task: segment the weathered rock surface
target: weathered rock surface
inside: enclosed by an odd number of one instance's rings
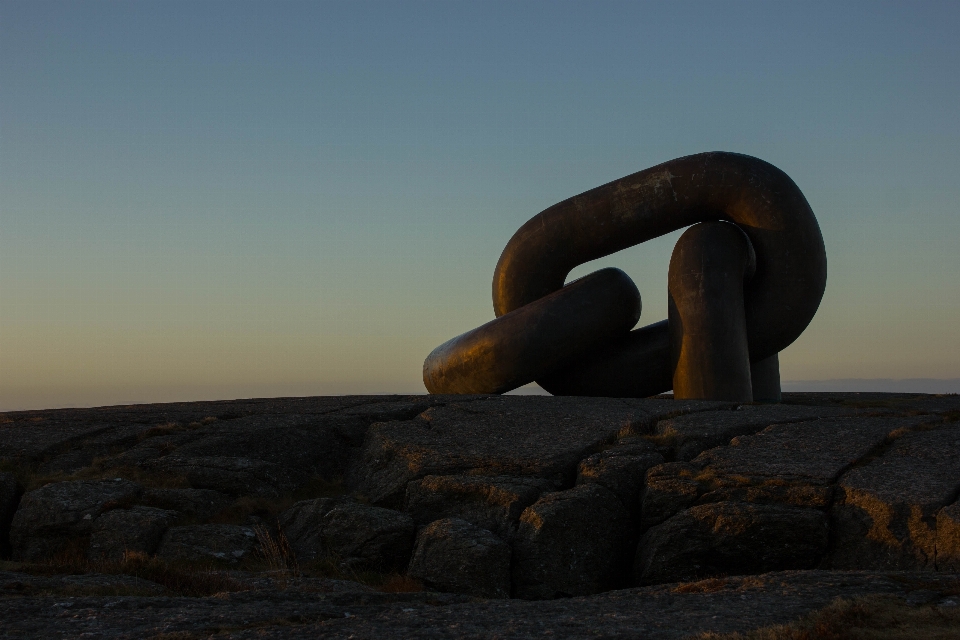
[[[182,458],[230,458],[239,460],[251,458],[284,470],[290,482],[314,475],[330,478],[342,475],[351,444],[348,437],[324,416],[284,416],[280,418],[268,416],[249,416],[231,421],[213,423],[197,438],[178,447],[175,454]]]
[[[377,505],[400,506],[408,483],[428,475],[469,475],[538,477],[553,481],[558,487],[573,485],[579,461],[619,436],[649,430],[658,419],[697,410],[717,409],[731,404],[690,401],[609,399],[526,396],[522,397],[486,397],[466,403],[454,403],[429,409],[411,421],[379,423],[371,427],[358,460],[351,474],[351,484]]]
[[[4,564],[43,575],[0,579],[0,617],[16,616],[17,629],[33,635],[137,637],[167,633],[321,637],[426,635],[436,637],[612,636],[677,637],[699,631],[747,630],[744,620],[759,620],[756,607],[793,606],[787,592],[810,598],[888,582],[856,572],[783,574],[776,578],[718,578],[694,585],[654,587],[530,604],[517,600],[472,603],[465,595],[379,593],[367,586],[320,576],[357,574],[386,589],[411,588],[419,578],[431,588],[500,597],[555,598],[650,582],[789,567],[835,566],[923,568],[922,589],[908,597],[927,603],[939,577],[960,567],[960,529],[955,432],[960,400],[949,396],[859,394],[784,394],[785,406],[589,398],[416,396],[282,399],[0,414],[0,465],[31,492],[11,501],[22,559],[45,566]],[[152,571],[172,589],[105,577],[53,576],[62,562],[76,572],[84,559],[117,558],[126,550],[142,553],[133,563],[91,563],[105,571]],[[213,598],[171,597],[197,568],[219,567],[200,591],[250,589]],[[87,598],[101,622],[88,621],[85,605],[52,606]],[[57,597],[35,611],[29,607],[46,592]],[[279,544],[258,552],[258,534]],[[880,521],[889,544],[871,538]],[[421,527],[414,559],[410,562],[416,525]],[[781,614],[766,612],[765,625]],[[297,558],[289,556],[281,532]]]
[[[13,474],[0,472],[0,558],[9,557],[10,553],[9,533],[13,516],[19,504],[23,491],[23,487]]]
[[[176,511],[184,516],[200,520],[208,520],[228,506],[232,502],[232,498],[221,493],[212,490],[185,488],[154,488],[152,489],[145,489],[138,502],[144,505],[166,510]]]
[[[827,549],[829,528],[826,514],[820,510],[801,507],[733,502],[721,502],[692,507],[649,530],[639,544],[634,569],[637,581],[641,583],[671,582],[720,575],[733,575],[789,569],[808,569],[817,566]]]
[[[0,570],[0,595],[21,599],[28,597],[45,596],[73,597],[86,596],[116,596],[119,592],[126,596],[160,596],[169,595],[167,589],[157,583],[135,576],[118,574],[44,575],[36,575],[20,572]],[[15,623],[11,620],[3,618],[5,630]],[[0,596],[0,608],[3,608],[3,600]]]
[[[937,537],[936,542],[936,569],[944,571],[960,572],[960,503],[954,503],[945,507],[938,512],[936,520]]]
[[[410,418],[429,407],[450,402],[451,396],[355,396],[259,399],[207,402],[176,403],[39,411],[8,412],[0,417],[0,462],[36,463],[46,471],[68,472],[78,464],[86,466],[95,457],[114,457],[116,463],[140,463],[169,453],[181,445],[223,433],[231,422],[259,416],[264,422],[257,424],[239,423],[250,431],[274,427],[283,428],[309,422],[310,428],[334,430],[353,446],[359,446],[369,425],[376,421]],[[119,455],[113,449],[130,447]],[[465,397],[457,396],[456,401],[465,401]]]
[[[311,561],[326,553],[322,538],[322,528],[324,516],[337,505],[341,503],[344,499],[333,497],[299,501],[278,516],[278,528],[288,542],[298,561],[303,562]]]
[[[852,408],[792,405],[743,405],[732,411],[710,411],[694,413],[659,421],[655,429],[655,436],[650,440],[670,449],[674,458],[681,461],[691,460],[704,450],[729,443],[732,438],[755,433],[771,425],[804,422],[824,418],[856,414],[857,410]]]
[[[873,414],[887,413],[904,415],[927,414],[934,415],[960,411],[960,395],[956,394],[885,393],[881,392],[792,392],[783,394],[784,404],[814,406],[828,406],[861,409]]]
[[[691,463],[673,462],[655,466],[649,469],[646,475],[644,488],[641,499],[642,503],[641,529],[645,530],[662,522],[684,509],[694,504],[706,488],[700,478],[702,467]]]
[[[444,592],[464,594],[487,598],[507,598],[510,594],[511,549],[507,544],[489,531],[456,518],[446,518],[431,523],[417,534],[415,549],[408,570],[410,576],[421,581],[429,587]]]
[[[117,561],[122,560],[127,552],[134,552],[144,554],[153,554],[157,549],[164,533],[177,516],[176,512],[142,506],[135,506],[128,509],[118,508],[105,513],[95,520],[90,538],[88,557],[95,561],[100,560]]]
[[[103,513],[112,508],[131,505],[141,493],[142,486],[120,478],[114,480],[58,482],[24,494],[12,521],[10,536],[14,559],[37,560],[51,557],[68,543],[78,541],[90,534],[94,521]]]
[[[619,446],[592,455],[581,461],[578,467],[576,484],[598,484],[612,491],[632,515],[639,513],[640,505],[640,495],[648,469],[663,463],[663,456],[638,446]]]
[[[913,428],[928,422],[926,417],[892,419],[878,418],[849,418],[827,419],[803,423],[772,426],[755,435],[735,438],[728,447],[718,447],[703,453],[694,460],[716,479],[709,486],[717,493],[707,499],[726,499],[748,497],[753,501],[766,500],[806,506],[825,507],[830,499],[829,485],[852,464],[882,444],[896,431]]]
[[[960,489],[960,429],[956,423],[932,430],[908,433],[894,442],[889,450],[867,464],[848,471],[838,482],[838,494],[832,509],[835,547],[831,555],[831,565],[837,568],[882,568],[915,569],[935,566],[937,553],[937,514],[940,509],[955,500]]]
[[[323,516],[321,523],[321,538],[324,550],[342,562],[355,567],[370,568],[387,571],[405,567],[411,555],[415,533],[415,524],[409,515],[386,509],[349,501],[345,501],[336,505]]]
[[[496,533],[506,540],[514,534],[523,510],[538,500],[541,494],[556,489],[550,481],[536,478],[465,476],[428,476],[419,480],[408,483],[404,511],[410,514],[418,524],[425,524],[448,517],[455,517]]]
[[[625,547],[628,536],[629,514],[612,492],[598,484],[584,484],[569,490],[547,494],[523,512],[514,544],[513,582],[515,596],[526,599],[540,599],[596,593],[615,586],[621,577],[620,572],[624,564]]]
[[[240,560],[250,557],[259,545],[254,528],[227,524],[207,524],[171,527],[164,534],[157,551],[157,556],[168,561],[203,563],[217,562],[222,563],[236,563]]]
[[[278,526],[299,561],[305,562],[320,558],[332,559],[345,567],[393,571],[406,566],[412,550],[416,528],[413,519],[407,514],[360,503],[345,497],[331,497],[298,502],[279,516]]]
[[[271,498],[294,489],[300,484],[295,474],[281,465],[253,458],[240,458],[213,456],[188,458],[167,456],[149,465],[149,468],[174,476],[183,475],[192,488],[212,490],[229,495],[251,495]]]
[[[6,633],[14,637],[97,637],[113,640],[165,637],[294,638],[376,638],[383,640],[414,638],[461,639],[508,638],[518,640],[547,637],[580,639],[611,638],[642,638],[652,640],[680,640],[706,633],[743,633],[762,627],[784,624],[825,607],[837,598],[850,599],[879,593],[909,601],[920,591],[944,615],[956,609],[956,579],[932,579],[929,575],[885,572],[875,573],[810,571],[777,573],[722,580],[629,589],[585,597],[539,602],[515,600],[473,601],[463,596],[423,593],[374,593],[359,588],[354,590],[277,588],[224,593],[204,598],[81,595],[83,591],[43,597],[0,597],[0,615]],[[0,587],[19,582],[27,593],[38,577],[5,573],[0,574]],[[115,576],[81,576],[87,583],[114,582]],[[2,593],[13,594],[18,590],[3,588]]]
[[[754,435],[734,438],[729,446],[710,449],[688,463],[665,464],[650,470],[643,499],[643,522],[647,527],[663,521],[677,510],[695,503],[730,501],[788,504],[798,506],[824,508],[831,502],[834,481],[851,465],[882,445],[895,432],[916,428],[930,421],[926,416],[894,418],[834,418],[791,424],[773,425]]]

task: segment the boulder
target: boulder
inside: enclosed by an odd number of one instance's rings
[[[107,512],[97,518],[93,525],[88,552],[88,558],[95,561],[103,560],[112,561],[122,560],[127,552],[134,552],[152,555],[157,549],[164,533],[179,514],[177,512],[143,506],[135,506],[128,509],[119,508]]]
[[[278,516],[278,528],[300,562],[308,562],[325,553],[322,540],[322,525],[324,516],[336,506],[348,500],[347,498],[331,497],[297,502]]]
[[[307,562],[319,558],[333,559],[350,568],[365,568],[388,571],[404,567],[409,560],[416,529],[413,519],[408,515],[391,510],[359,503],[346,495],[298,502],[278,516],[278,527],[300,562]]]
[[[259,546],[255,531],[250,527],[227,524],[207,524],[170,527],[163,536],[157,551],[157,557],[173,562],[204,563],[214,562],[235,564],[242,559],[248,558]]]
[[[489,531],[457,518],[445,518],[431,523],[417,534],[415,549],[408,570],[409,575],[421,581],[430,588],[445,592],[459,593],[487,598],[508,598],[510,594],[510,574],[511,552],[510,547],[498,537]]]
[[[268,498],[275,498],[284,493],[294,490],[302,479],[289,472],[286,468],[274,463],[252,458],[212,456],[204,457],[181,457],[170,455],[148,464],[151,469],[172,475],[185,477],[192,488],[213,490],[232,496],[250,495]]]
[[[640,496],[647,472],[651,468],[664,462],[663,457],[658,453],[641,450],[637,451],[635,447],[613,447],[582,460],[578,465],[577,484],[598,484],[612,491],[632,515],[640,512]]]
[[[543,493],[556,489],[549,481],[536,478],[466,476],[428,476],[410,483],[407,487],[404,511],[410,514],[418,524],[425,524],[448,517],[455,517],[498,534],[507,540],[514,532],[524,509],[533,504]]]
[[[141,504],[165,510],[171,510],[190,518],[202,521],[209,519],[230,505],[233,499],[216,491],[205,489],[179,488],[158,488],[145,490],[139,501]]]
[[[722,502],[696,506],[681,512],[647,532],[640,541],[634,564],[636,582],[647,584],[690,580],[718,575],[736,575],[790,569],[809,569],[815,567],[826,551],[828,539],[828,518],[821,510],[801,507],[731,502]]]
[[[960,487],[960,429],[956,423],[932,430],[908,433],[895,441],[888,450],[865,465],[850,470],[839,481],[836,499],[831,511],[833,522],[834,545],[830,560],[831,566],[842,569],[935,569],[937,554],[937,515],[941,508],[953,501]]]
[[[727,444],[734,437],[755,433],[771,425],[809,421],[821,418],[855,414],[856,410],[851,408],[789,405],[741,405],[735,410],[699,412],[662,420],[657,423],[652,440],[663,446],[669,447],[674,458],[680,461],[691,460],[706,449]]]
[[[620,578],[618,569],[623,565],[626,540],[629,534],[629,514],[611,491],[598,484],[582,484],[570,490],[546,494],[523,512],[514,542],[513,589],[515,596],[526,599],[545,599],[592,594],[615,586]]]
[[[658,400],[619,400],[615,402],[601,398],[524,396],[494,396],[430,408],[412,420],[378,423],[370,427],[361,452],[348,477],[349,485],[377,505],[401,507],[407,483],[429,475],[466,475],[535,477],[547,479],[559,486],[573,486],[579,461],[615,440],[617,436],[648,431],[659,419],[692,411],[717,409],[725,405],[717,402]]]
[[[71,541],[80,541],[91,533],[94,521],[109,509],[132,505],[142,491],[142,487],[138,484],[119,478],[112,480],[56,482],[24,494],[12,521],[10,536],[14,559],[33,561],[49,558]]]
[[[960,503],[956,502],[945,507],[938,512],[936,522],[937,537],[936,542],[936,570],[947,572],[960,572]]]
[[[320,527],[323,551],[348,566],[386,571],[401,569],[406,566],[410,558],[415,534],[415,524],[410,515],[391,510],[350,501],[345,501],[336,505],[322,516]]]
[[[11,523],[23,493],[23,488],[12,473],[0,472],[0,558],[8,558],[11,552],[9,538]]]

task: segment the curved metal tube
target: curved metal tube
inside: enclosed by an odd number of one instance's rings
[[[572,358],[576,358],[615,338],[626,334],[638,321],[641,311],[641,297],[633,281],[620,269],[606,268],[578,279],[559,290],[452,339],[437,347],[426,359],[423,366],[423,381],[429,393],[502,393],[528,383],[556,369]]]
[[[501,316],[562,288],[567,274],[578,265],[699,222],[723,219],[737,224],[749,238],[756,252],[757,268],[754,277],[745,285],[744,298],[750,361],[755,362],[776,354],[794,341],[807,326],[817,310],[826,285],[826,253],[820,229],[811,208],[795,183],[783,172],[767,162],[745,155],[723,152],[710,152],[679,158],[611,182],[554,205],[529,220],[514,234],[500,257],[493,279],[493,299],[496,316]]]

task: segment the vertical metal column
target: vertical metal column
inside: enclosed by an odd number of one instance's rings
[[[760,403],[779,403],[781,399],[781,390],[778,353],[774,355],[751,364],[751,377],[753,393],[753,401]]]
[[[668,318],[674,367],[673,381],[674,397],[678,399],[702,399],[753,402],[751,371],[744,307],[743,284],[755,272],[756,260],[752,246],[744,233],[735,225],[723,222],[704,222],[691,227],[679,238],[671,257],[668,280],[669,300]]]

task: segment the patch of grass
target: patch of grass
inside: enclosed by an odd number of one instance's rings
[[[708,579],[693,582],[683,583],[677,586],[674,590],[675,593],[712,593],[722,590],[730,584],[726,578],[710,578]]]
[[[259,524],[255,529],[259,544],[258,553],[266,563],[273,579],[280,589],[286,589],[288,579],[301,576],[295,555],[283,531],[279,531],[276,537],[272,536],[267,528]]]
[[[696,636],[701,640],[954,640],[960,636],[960,607],[910,606],[902,599],[889,595],[872,595],[850,600],[838,599],[823,609],[812,613],[793,623],[762,628],[745,633],[720,634],[707,633]]]
[[[185,425],[177,422],[171,422],[158,425],[151,428],[140,434],[139,440],[141,441],[149,438],[169,435],[182,432],[195,430],[218,421],[218,418],[210,416],[197,421],[191,422]]]
[[[642,435],[641,437],[648,442],[657,447],[673,447],[679,444],[679,435],[675,432],[668,432],[660,434],[650,434]]]
[[[936,592],[944,596],[955,596],[960,595],[960,576],[947,574],[935,574],[935,577],[926,578],[921,576],[891,574],[888,577],[892,580],[904,585],[911,591],[916,591],[920,590]]]

